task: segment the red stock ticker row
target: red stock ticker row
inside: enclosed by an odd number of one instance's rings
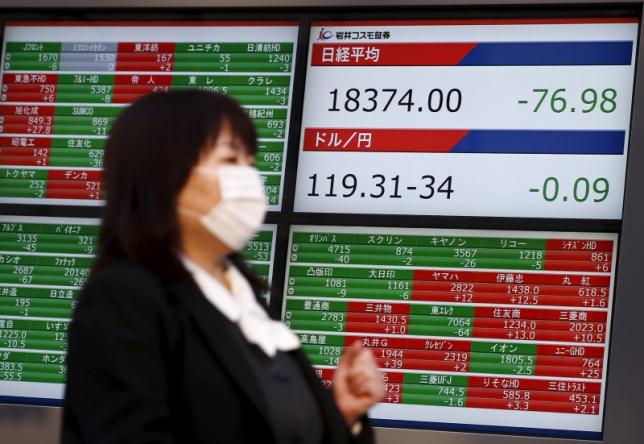
[[[172,85],[172,75],[154,75],[138,74],[136,75],[113,75],[114,82],[106,85],[94,85],[97,89],[96,96],[109,95],[109,99],[106,103],[118,103],[127,104],[133,102],[139,97],[152,92],[168,91]],[[15,76],[11,74],[4,74],[2,90],[0,97],[1,101],[8,102],[55,103],[58,98],[58,84],[59,76],[55,74],[37,74],[27,78],[25,82],[17,82]],[[100,87],[110,87],[102,93]]]
[[[34,197],[58,199],[76,199],[97,200],[104,199],[102,187],[102,172],[90,170],[16,170],[4,171],[1,179],[8,180],[17,179],[15,180],[26,179],[31,180],[35,182],[40,181],[44,181],[43,187],[44,189],[44,194]]]
[[[608,304],[610,280],[610,275],[590,275],[518,272],[506,273],[452,270],[414,270],[411,301],[479,303],[519,305],[562,306],[592,308],[607,308]],[[612,251],[600,250],[594,252],[574,250],[555,250],[568,241],[571,249],[575,248],[577,241],[547,240],[543,264],[543,270],[560,270],[584,272],[591,271],[609,272],[612,267]],[[612,241],[597,241],[597,248],[612,248]],[[600,254],[602,261],[592,261],[592,255]]]

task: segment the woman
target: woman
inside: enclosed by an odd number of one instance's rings
[[[75,314],[69,337],[68,377],[64,407],[63,443],[280,443],[332,444],[373,442],[365,412],[383,396],[383,384],[371,354],[357,344],[348,349],[335,374],[333,393],[324,389],[299,348],[297,339],[283,324],[269,319],[257,298],[265,284],[250,271],[238,253],[258,229],[266,211],[261,179],[253,166],[256,152],[255,129],[241,107],[228,97],[203,92],[185,91],[148,95],[124,111],[113,126],[106,150],[105,173],[107,201],[101,230],[99,254]]]

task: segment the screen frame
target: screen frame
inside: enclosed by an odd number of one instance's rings
[[[268,214],[265,224],[277,224],[270,309],[271,315],[278,317],[281,311],[289,231],[291,225],[300,224],[456,228],[616,232],[620,234],[613,320],[609,360],[603,437],[601,443],[632,443],[644,441],[644,430],[639,422],[637,401],[644,398],[644,383],[629,384],[630,368],[642,368],[644,357],[630,353],[644,337],[634,329],[638,324],[638,310],[644,310],[644,300],[626,299],[620,294],[637,293],[640,270],[637,253],[644,250],[644,235],[637,230],[644,225],[644,209],[640,202],[638,192],[644,188],[644,174],[637,170],[644,167],[644,125],[635,126],[634,122],[644,122],[644,62],[638,51],[635,73],[635,85],[622,224],[621,220],[582,220],[463,217],[293,213],[293,204],[296,169],[299,151],[300,129],[311,21],[326,20],[441,18],[534,18],[636,16],[643,20],[642,4],[568,5],[509,6],[478,3],[467,7],[457,6],[397,7],[393,4],[368,8],[352,7],[197,9],[124,8],[116,11],[112,9],[64,9],[2,10],[1,35],[4,29],[4,21],[29,20],[139,20],[143,13],[146,21],[161,20],[296,20],[300,25],[293,76],[294,80],[289,138],[284,173],[284,189],[292,192],[283,194],[282,211]],[[515,442],[525,444],[545,444],[553,442],[553,438],[501,434],[492,432],[478,433],[455,431],[404,429],[386,427],[376,429],[380,442],[424,443],[433,441],[450,444]],[[100,217],[102,207],[3,204],[0,213],[15,216]],[[644,43],[644,32],[640,22],[639,44]],[[569,443],[587,443],[587,440],[565,439]]]
[[[583,219],[523,218],[436,216],[313,213],[293,212],[296,168],[288,165],[288,161],[297,165],[300,145],[292,146],[301,139],[299,134],[291,139],[287,159],[285,189],[291,190],[292,195],[284,197],[283,212],[290,211],[290,215],[283,215],[288,219],[283,225],[288,246],[288,233],[292,225],[389,226],[406,227],[456,228],[515,230],[618,232],[618,265],[621,258],[622,220],[589,220]],[[478,427],[428,423],[426,427],[406,428],[390,423],[378,428],[378,435],[385,442],[425,443],[433,441],[450,444],[471,443],[474,438],[478,444],[491,444],[506,439],[510,442],[519,442],[527,444],[544,444],[560,439],[573,443],[592,442],[636,442],[629,439],[614,441],[606,437],[627,430],[626,424],[616,427],[609,426],[606,413],[614,407],[608,395],[617,381],[613,375],[613,355],[624,353],[623,349],[616,351],[617,346],[611,331],[611,338],[607,376],[602,440],[580,433],[572,433],[566,437],[549,435],[543,431],[526,431],[524,435],[517,435],[518,429],[504,431],[496,426],[493,431]],[[644,103],[644,98],[636,94],[637,89],[644,81],[636,82],[644,73],[638,45],[634,82],[633,103],[630,125],[631,136],[624,194],[623,219],[626,212],[627,200],[626,191],[630,188],[628,171],[632,171],[638,160],[630,157],[633,150],[642,145],[636,143],[633,138],[637,130],[635,114],[636,106]],[[387,20],[428,18],[426,15],[409,15],[405,13],[390,11],[388,16],[377,11],[370,13],[345,13],[340,16],[327,14],[317,15],[313,21],[338,20]],[[285,274],[286,256],[289,252],[284,252],[279,265],[281,275],[273,282],[281,285],[274,286],[271,301],[271,316],[278,317],[282,310],[282,299]],[[555,15],[541,16],[533,10],[523,12],[522,18],[555,18],[579,16],[574,14],[578,8],[563,8]],[[622,304],[614,303],[613,314],[613,330],[616,324],[615,319],[621,319],[622,311],[629,310]],[[474,7],[473,18],[488,18],[487,14],[479,15],[482,10],[489,12],[488,8]],[[638,44],[644,43],[642,35],[642,13],[640,9],[634,16],[640,17]],[[504,15],[494,15],[494,18],[512,18],[514,14]],[[616,272],[616,282],[620,282],[620,271],[619,266]],[[614,283],[616,301],[620,286]],[[305,79],[306,71],[300,74],[299,79]],[[291,126],[301,130],[301,124]],[[310,37],[310,31],[306,38],[307,44]],[[636,421],[629,421],[631,428]],[[306,80],[301,80],[303,88]],[[275,306],[279,299],[281,305]],[[637,410],[632,406],[630,412]],[[600,17],[594,13],[591,17]]]

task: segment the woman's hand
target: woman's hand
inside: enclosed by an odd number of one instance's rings
[[[336,370],[333,385],[333,393],[337,406],[347,422],[350,426],[371,407],[382,399],[384,395],[384,384],[382,375],[370,350],[362,347],[358,341],[346,349],[345,353]]]

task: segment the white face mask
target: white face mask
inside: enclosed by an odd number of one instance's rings
[[[221,201],[206,214],[202,215],[180,206],[178,210],[191,217],[197,218],[206,229],[234,251],[239,251],[245,247],[259,229],[264,219],[267,207],[262,180],[256,168],[248,166],[228,165],[215,168],[196,167],[201,173],[213,175],[218,178],[221,197]]]

